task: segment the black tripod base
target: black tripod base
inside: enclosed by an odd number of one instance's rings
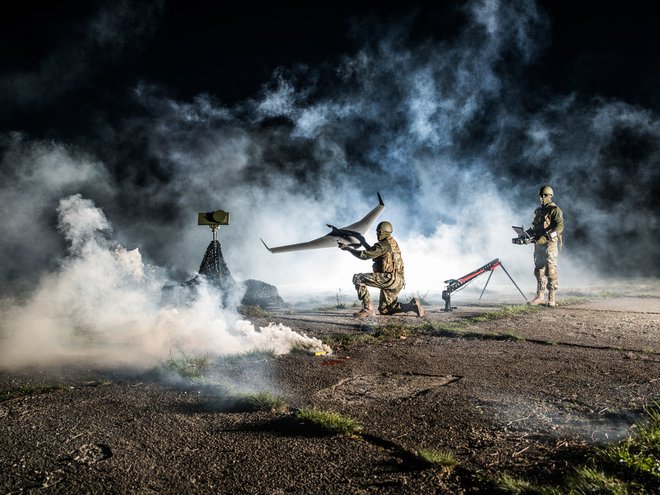
[[[444,312],[449,312],[457,308],[452,306],[451,305],[451,295],[449,291],[445,290],[442,293],[442,298],[445,302]]]

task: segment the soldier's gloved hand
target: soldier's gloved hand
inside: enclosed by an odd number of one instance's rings
[[[340,241],[337,241],[338,245],[338,247],[342,250],[348,250],[349,247],[348,244],[344,243]]]

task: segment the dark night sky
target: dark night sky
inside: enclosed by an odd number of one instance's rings
[[[141,81],[160,85],[172,97],[185,100],[201,93],[214,94],[226,105],[254,95],[277,67],[294,64],[317,65],[334,62],[339,55],[353,53],[362,42],[360,33],[406,19],[411,23],[410,41],[452,39],[464,13],[455,7],[461,2],[328,2],[318,5],[314,2],[277,2],[264,6],[259,2],[230,2],[169,0],[153,13],[153,22],[140,41],[131,40],[130,21],[119,54],[109,54],[100,46],[87,47],[90,66],[50,97],[21,101],[2,99],[5,107],[0,118],[0,130],[24,130],[36,135],[76,133],[94,111],[111,115],[134,111],[117,104],[124,101],[126,92]],[[532,85],[546,85],[558,91],[613,97],[656,110],[660,109],[660,65],[656,61],[660,45],[660,18],[650,2],[633,1],[624,3],[543,1],[540,5],[550,16],[549,42],[539,59],[522,74]],[[57,85],[56,81],[48,81],[46,63],[76,64],[85,25],[106,2],[57,1],[53,2],[28,0],[4,6],[0,22],[0,70],[5,74],[28,72],[46,74],[38,81],[41,86]],[[138,10],[158,2],[128,2]]]

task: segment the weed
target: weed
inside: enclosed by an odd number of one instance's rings
[[[626,485],[619,480],[610,476],[599,470],[584,466],[576,469],[574,473],[568,479],[566,483],[569,493],[578,495],[599,494],[624,495],[629,493]]]
[[[325,336],[321,339],[323,343],[331,347],[347,347],[354,344],[363,343],[371,343],[376,341],[375,337],[367,333],[351,333],[347,334],[342,334],[327,336]]]
[[[507,474],[504,474],[495,480],[495,484],[502,492],[519,495],[527,494],[542,495],[558,495],[564,492],[557,488],[541,485],[537,485],[531,482],[519,478],[515,478]]]
[[[660,484],[660,407],[656,404],[653,408],[647,409],[648,422],[644,424],[638,424],[635,435],[614,446],[610,446],[601,453],[601,457],[609,467],[617,471],[624,470],[622,474],[628,477],[632,476],[641,481],[648,480]]]
[[[502,319],[507,317],[525,314],[539,310],[538,306],[518,305],[507,305],[497,310],[484,313],[480,315],[464,318],[469,323],[478,323],[482,322]]]
[[[560,306],[579,304],[587,302],[592,299],[591,298],[582,296],[573,296],[569,297],[563,298],[557,301],[557,305]]]
[[[428,299],[427,298],[429,291],[427,291],[423,296],[418,290],[417,293],[413,293],[410,297],[410,299],[415,298],[423,305],[430,305],[430,303]],[[408,295],[404,295],[402,299],[409,299]]]
[[[429,449],[421,449],[417,452],[417,456],[426,462],[434,465],[442,467],[449,471],[453,470],[458,464],[456,457],[449,451]]]
[[[389,340],[406,338],[414,333],[414,328],[411,326],[399,323],[388,323],[388,324],[377,327],[374,333],[374,337],[380,340]]]
[[[189,357],[182,353],[182,357],[175,359],[171,357],[163,364],[163,368],[167,371],[188,380],[198,383],[205,383],[204,373],[208,370],[209,364],[209,359],[206,354],[204,357],[198,358]]]
[[[495,484],[503,491],[510,493],[536,493],[543,494],[566,493],[578,495],[595,494],[610,494],[614,495],[660,493],[660,405],[655,403],[646,409],[647,422],[638,424],[636,433],[622,442],[597,450],[584,465],[576,466],[573,472],[564,479],[562,489],[545,486],[536,486],[526,480],[516,479],[506,475],[495,480]]]
[[[339,309],[344,309],[347,307],[346,306],[343,302],[340,296],[341,292],[341,288],[339,288],[336,295],[336,308]]]
[[[296,419],[302,422],[315,426],[325,433],[332,434],[353,435],[358,433],[362,426],[354,420],[346,417],[338,413],[330,411],[323,411],[315,409],[301,409],[296,414]]]

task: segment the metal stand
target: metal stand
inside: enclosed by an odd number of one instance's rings
[[[524,294],[505,268],[501,262],[500,262],[499,266],[502,268],[508,277],[520,293],[522,295],[526,302],[528,302],[528,300]],[[491,270],[490,274],[484,287],[479,298],[480,301],[492,276],[494,270]]]
[[[444,311],[447,312],[451,311],[457,307],[451,306],[451,293],[460,289],[471,282],[480,275],[490,270],[490,273],[486,283],[480,295],[479,300],[481,300],[491,278],[494,270],[500,265],[508,277],[526,301],[528,302],[527,298],[513,279],[506,269],[498,259],[495,259],[490,262],[457,280],[455,279],[446,280],[447,287],[442,293],[442,298],[445,302],[445,306]]]

